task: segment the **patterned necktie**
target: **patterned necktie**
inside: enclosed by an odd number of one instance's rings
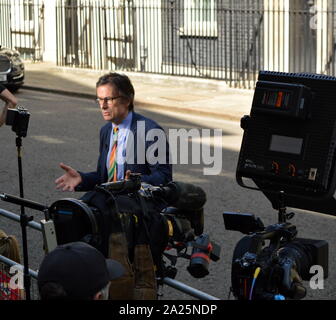
[[[108,180],[109,182],[113,181],[117,181],[117,149],[118,131],[118,127],[114,127],[113,132],[113,142],[111,151],[110,156],[109,163],[108,176]]]

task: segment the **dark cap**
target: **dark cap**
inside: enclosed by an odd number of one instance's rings
[[[119,262],[110,259],[106,259],[101,252],[84,242],[74,242],[59,246],[44,257],[38,273],[38,285],[40,290],[45,283],[58,283],[63,287],[69,297],[74,298],[87,298],[92,297],[107,285],[109,281],[121,277],[124,273],[124,268]]]

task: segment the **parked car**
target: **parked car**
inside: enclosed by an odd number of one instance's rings
[[[24,83],[24,66],[23,62],[20,57],[19,51],[13,49],[2,47],[0,45],[0,84],[6,86],[10,91],[14,92],[18,90]]]

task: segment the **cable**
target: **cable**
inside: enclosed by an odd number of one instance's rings
[[[252,300],[253,288],[254,290],[255,283],[258,276],[261,270],[261,268],[259,267],[257,268],[256,268],[253,278],[252,284],[249,297],[249,300]]]

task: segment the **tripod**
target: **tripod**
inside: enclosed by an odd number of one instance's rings
[[[28,222],[32,221],[34,217],[28,217],[25,213],[25,208],[22,204],[20,207],[21,209],[20,222],[22,233],[23,254],[24,266],[24,287],[26,295],[26,300],[31,300],[30,289],[31,285],[31,281],[29,273],[28,252],[27,229]],[[20,198],[24,198],[23,186],[22,163],[22,156],[21,152],[22,142],[22,136],[18,135],[16,139],[16,144],[18,156],[18,166],[19,176]]]

